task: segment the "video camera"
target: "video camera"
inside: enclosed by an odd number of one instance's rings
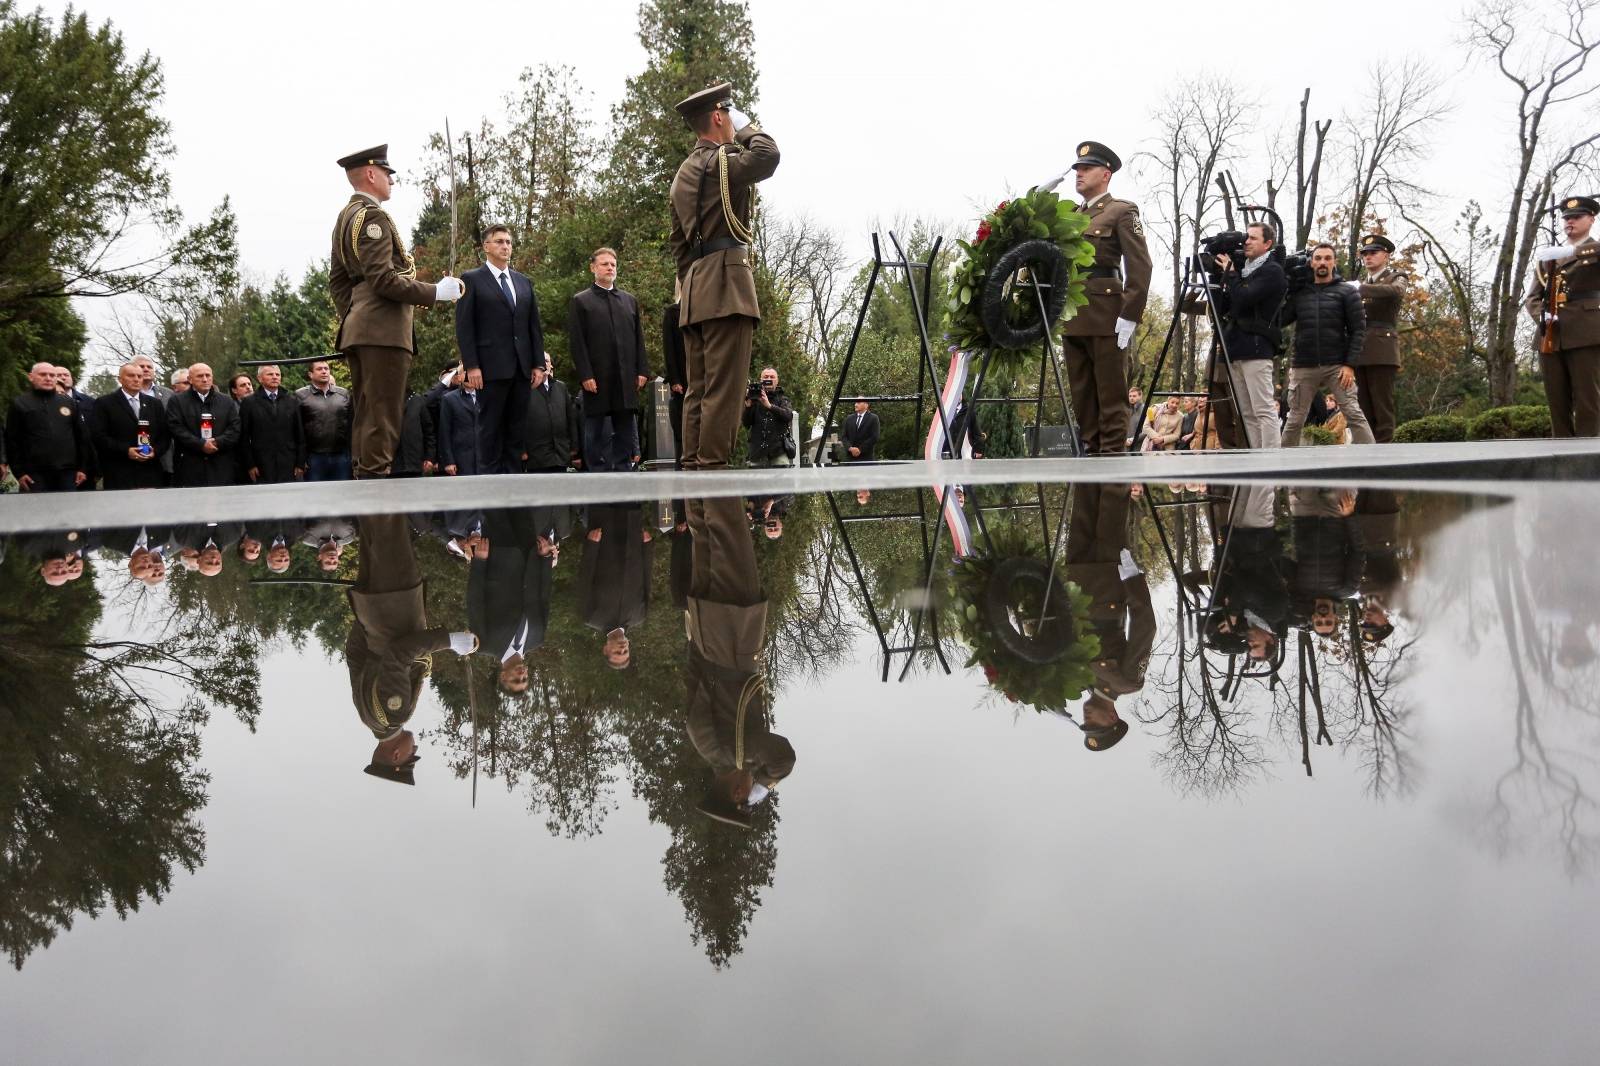
[[[1197,271],[1203,272],[1212,279],[1220,279],[1223,271],[1217,262],[1217,256],[1228,255],[1236,265],[1243,263],[1243,250],[1246,236],[1244,232],[1230,229],[1203,238],[1198,242],[1201,249],[1194,257],[1194,265]]]
[[[748,384],[746,398],[749,401],[754,401],[758,399],[764,388],[763,382],[758,381],[753,381]]]

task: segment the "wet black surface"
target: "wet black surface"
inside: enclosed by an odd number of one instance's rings
[[[0,891],[0,1023],[7,1062],[733,1061],[1506,1062],[1592,1062],[1600,825],[1600,581],[1590,555],[1598,506],[1584,484],[1523,485],[1492,495],[1364,490],[1028,484],[952,491],[920,490],[63,531],[11,538],[0,569],[0,800],[7,832]],[[476,634],[476,654],[451,651],[450,632]]]

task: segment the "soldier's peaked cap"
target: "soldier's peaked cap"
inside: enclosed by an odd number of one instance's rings
[[[390,782],[411,786],[415,786],[414,767],[421,755],[413,754],[401,765],[392,765],[374,762],[363,768],[363,773]]]
[[[1375,250],[1381,250],[1392,254],[1395,250],[1395,244],[1385,236],[1377,234],[1370,234],[1363,237],[1360,249],[1362,253]]]
[[[356,168],[371,165],[378,166],[393,174],[394,170],[389,164],[387,157],[388,144],[384,144],[354,152],[338,160],[336,165],[347,171]]]
[[[1117,154],[1104,144],[1092,141],[1084,141],[1077,146],[1073,165],[1095,165],[1108,167],[1113,173],[1120,169],[1122,164]]]
[[[732,82],[723,82],[698,91],[675,105],[675,109],[687,121],[692,121],[698,116],[714,109],[732,107]]]
[[[1568,218],[1586,214],[1593,215],[1600,214],[1600,199],[1588,196],[1571,196],[1562,201],[1561,210],[1562,216]]]

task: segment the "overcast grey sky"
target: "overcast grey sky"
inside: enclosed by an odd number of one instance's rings
[[[1150,113],[1177,80],[1206,71],[1228,73],[1258,95],[1263,110],[1257,144],[1294,115],[1302,88],[1310,86],[1318,116],[1358,109],[1369,63],[1421,52],[1449,74],[1454,111],[1439,128],[1432,157],[1418,179],[1443,194],[1436,216],[1452,217],[1469,195],[1492,205],[1504,200],[1514,131],[1503,81],[1462,47],[1461,5],[1453,0],[1349,0],[1334,6],[1266,2],[982,5],[937,2],[906,6],[860,0],[752,1],[762,93],[755,112],[783,149],[783,164],[764,190],[769,208],[808,215],[843,234],[865,256],[872,221],[913,214],[956,222],[1062,169],[1079,139],[1102,139],[1129,160],[1156,132]],[[90,18],[114,20],[132,47],[159,55],[166,74],[166,104],[179,154],[173,166],[178,201],[193,218],[231,194],[238,215],[243,266],[249,276],[295,275],[327,253],[329,227],[348,190],[333,159],[385,140],[403,177],[413,177],[426,139],[449,117],[459,131],[494,113],[523,68],[543,62],[571,64],[590,93],[599,125],[645,58],[635,36],[637,3],[471,5],[403,2],[381,6],[295,0],[252,9],[184,0],[89,0]],[[390,207],[402,226],[410,227],[420,203],[416,188],[403,183]],[[1122,174],[1112,191],[1140,202],[1150,198],[1133,174]],[[436,74],[445,56],[455,57],[448,76]]]

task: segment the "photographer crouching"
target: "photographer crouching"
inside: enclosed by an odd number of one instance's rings
[[[1229,253],[1214,255],[1221,292],[1212,291],[1223,326],[1222,337],[1228,359],[1217,358],[1211,387],[1217,391],[1212,407],[1226,445],[1230,445],[1223,422],[1231,413],[1215,411],[1230,389],[1234,397],[1234,416],[1246,435],[1245,447],[1275,448],[1280,446],[1280,427],[1277,408],[1274,359],[1282,345],[1277,320],[1287,287],[1285,270],[1272,254],[1276,236],[1274,228],[1268,223],[1251,223],[1246,229],[1241,251],[1243,262],[1237,264]]]
[[[1375,438],[1357,400],[1355,367],[1360,363],[1365,333],[1365,318],[1358,284],[1342,281],[1336,269],[1334,248],[1325,242],[1314,247],[1310,261],[1312,284],[1297,287],[1288,299],[1283,322],[1296,325],[1289,377],[1287,420],[1282,435],[1283,447],[1297,447],[1310,406],[1323,390],[1331,391],[1352,435],[1352,444],[1372,444]]]
[[[758,467],[786,467],[792,465],[794,444],[790,432],[793,411],[791,403],[779,385],[776,368],[768,367],[761,371],[760,381],[749,386],[744,402],[743,424],[749,431],[748,453],[750,466]]]

